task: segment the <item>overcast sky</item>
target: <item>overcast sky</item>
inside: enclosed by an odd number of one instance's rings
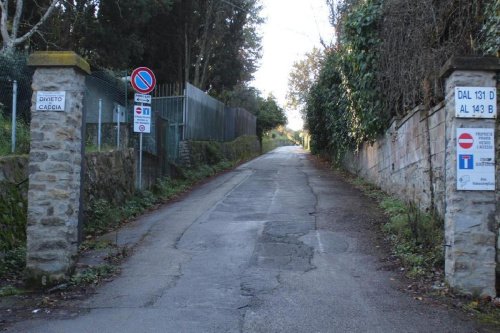
[[[295,61],[303,59],[305,53],[310,51],[315,46],[321,48],[320,35],[327,44],[331,42],[334,33],[329,21],[329,12],[324,0],[261,0],[264,7],[262,14],[267,20],[261,28],[263,55],[260,68],[256,74],[253,84],[256,88],[262,91],[265,97],[270,92],[277,97],[279,103],[284,107],[289,74]],[[289,127],[295,130],[302,128],[300,117],[296,112],[287,109],[287,114],[289,121]]]

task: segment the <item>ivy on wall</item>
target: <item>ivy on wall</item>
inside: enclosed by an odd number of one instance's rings
[[[354,150],[365,142],[373,142],[388,126],[393,117],[403,117],[415,107],[421,105],[431,107],[443,99],[443,87],[439,74],[440,67],[453,55],[495,55],[500,48],[500,37],[498,33],[500,4],[499,0],[431,0],[411,1],[389,0],[341,0],[326,2],[330,5],[332,22],[337,32],[337,44],[325,51],[325,58],[317,79],[309,91],[306,108],[306,126],[311,135],[311,150],[316,153],[323,152],[339,162],[345,152]]]

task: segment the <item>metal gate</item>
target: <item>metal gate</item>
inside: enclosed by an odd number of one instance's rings
[[[157,152],[159,156],[165,156],[168,161],[173,162],[178,162],[179,156],[179,142],[183,139],[184,121],[184,106],[185,100],[184,96],[169,96],[165,97],[152,97],[152,108],[158,116],[159,120],[162,121],[161,126],[157,126],[158,133],[157,134],[158,141],[157,148]]]

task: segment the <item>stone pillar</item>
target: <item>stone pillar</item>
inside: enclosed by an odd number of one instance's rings
[[[78,248],[81,215],[82,165],[84,149],[84,133],[83,100],[85,89],[85,77],[90,71],[89,64],[73,52],[35,52],[28,60],[29,65],[35,67],[32,86],[33,92],[32,98],[31,143],[29,162],[28,217],[27,230],[27,279],[29,283],[40,286],[47,286],[68,278],[73,268],[74,261]]]
[[[456,57],[449,60],[443,68],[441,74],[445,82],[446,104],[446,146],[445,169],[445,239],[446,245],[445,268],[446,278],[451,287],[465,293],[480,296],[495,296],[496,238],[498,227],[495,222],[496,190],[458,190],[457,177],[459,168],[464,168],[456,161],[464,156],[458,157],[457,138],[457,128],[480,129],[475,132],[480,134],[483,128],[487,131],[495,128],[495,119],[455,117],[455,87],[496,87],[496,73],[500,68],[499,59],[486,57]],[[478,170],[478,154],[471,148],[471,154],[477,154],[473,169]]]

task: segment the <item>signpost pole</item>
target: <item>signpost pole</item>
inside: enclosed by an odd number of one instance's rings
[[[117,109],[117,150],[121,149],[120,148],[120,117],[121,111],[119,107],[117,105],[116,111]]]
[[[99,99],[98,104],[98,150],[100,153],[101,149],[101,137],[102,115],[102,99]]]
[[[17,102],[17,82],[15,79],[13,82],[12,107],[12,124],[11,145],[11,152],[13,153],[15,152],[16,142],[16,132]]]
[[[142,159],[143,155],[142,146],[143,138],[143,134],[141,131],[139,139],[139,190],[142,190]]]
[[[140,104],[134,107],[134,132],[139,132],[139,180],[138,184],[139,190],[142,190],[142,174],[143,152],[142,141],[143,143],[143,133],[150,133],[151,119],[151,106],[145,106],[145,104],[151,104],[151,96],[141,95],[136,94],[133,101]],[[139,67],[132,72],[131,79],[131,84],[135,91],[141,94],[147,94],[154,90],[156,83],[156,79],[153,72],[148,67]]]

